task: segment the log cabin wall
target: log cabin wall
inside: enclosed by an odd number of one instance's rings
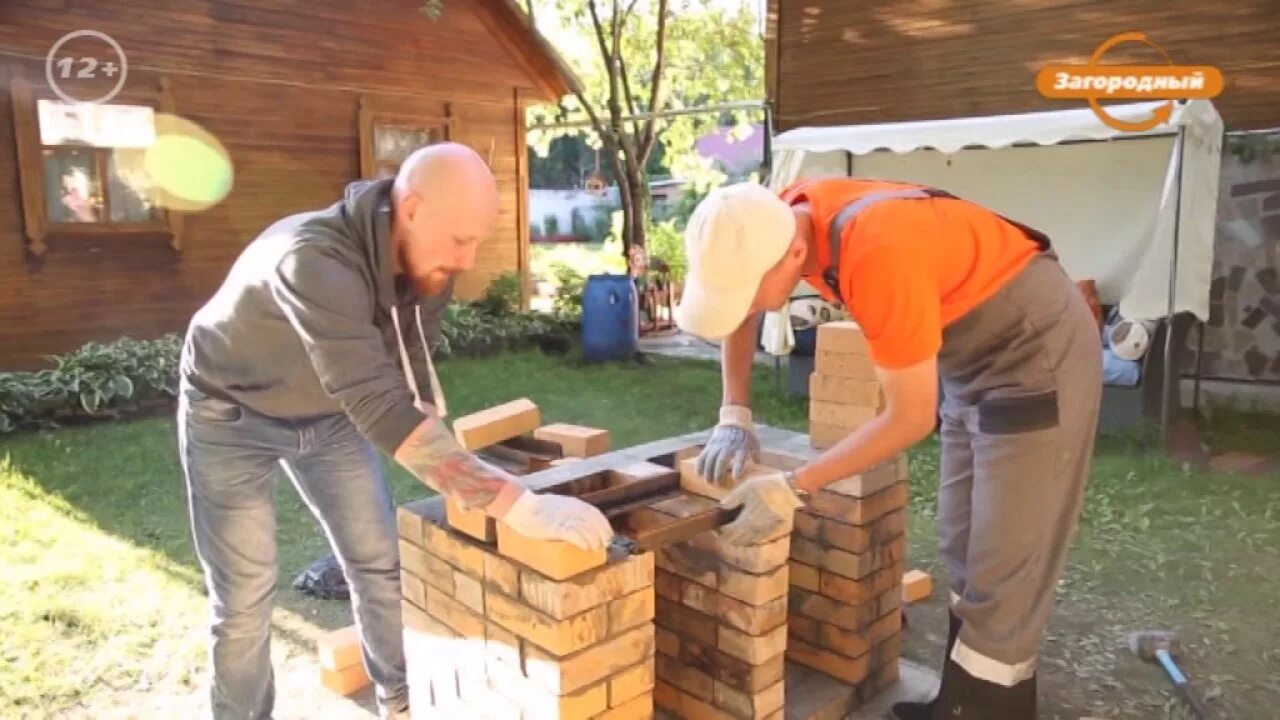
[[[1049,100],[1036,91],[1035,73],[1046,64],[1084,63],[1101,42],[1121,32],[1142,31],[1169,54],[1175,63],[1217,66],[1225,76],[1225,90],[1215,101],[1228,130],[1280,127],[1280,43],[1276,43],[1278,0],[1241,0],[1224,4],[1197,0],[933,0],[926,2],[853,2],[849,0],[768,0],[770,19],[766,26],[767,86],[776,110],[779,131],[807,125],[833,125],[921,120],[1085,107],[1084,101]],[[1103,62],[1163,63],[1159,55],[1140,45],[1124,44],[1107,53]]]
[[[499,273],[526,270],[527,221],[521,215],[527,184],[524,171],[523,104],[538,94],[527,70],[491,29],[475,2],[449,2],[438,23],[421,16],[416,0],[352,3],[346,0],[308,2],[304,14],[289,0],[176,0],[164,3],[75,0],[8,0],[0,10],[0,371],[40,367],[46,354],[67,352],[88,341],[110,341],[125,335],[145,339],[184,329],[189,317],[217,288],[237,254],[260,230],[286,214],[330,205],[360,173],[359,102],[397,114],[452,115],[451,139],[466,143],[490,159],[503,195],[497,234],[481,247],[476,269],[458,283],[459,297],[477,297]],[[154,85],[162,75],[170,80],[177,114],[202,126],[226,147],[234,168],[234,187],[223,201],[206,211],[184,215],[181,252],[169,248],[165,241],[110,238],[53,241],[39,258],[26,253],[9,81],[17,72],[37,86],[44,84],[43,56],[64,32],[88,27],[110,34],[125,49],[130,65],[127,87]]]

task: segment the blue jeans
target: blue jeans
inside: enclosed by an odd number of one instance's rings
[[[366,670],[376,686],[379,705],[397,708],[408,703],[401,623],[398,545],[393,503],[375,449],[343,414],[296,421],[265,417],[239,405],[212,398],[184,383],[178,403],[178,442],[188,494],[193,536],[212,606],[212,714],[215,719],[257,720],[271,718],[274,702],[274,680],[270,657],[272,600],[277,577],[274,501],[277,477],[282,470],[320,522],[347,577]]]

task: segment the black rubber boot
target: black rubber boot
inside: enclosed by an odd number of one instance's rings
[[[942,689],[931,714],[926,720],[1037,720],[1037,692],[1035,675],[1011,687],[988,682],[974,677],[949,658],[943,672]]]
[[[892,709],[895,716],[900,720],[929,720],[932,716],[934,707],[937,703],[937,696],[932,700],[926,703],[918,702],[905,702],[895,704]],[[957,640],[961,625],[961,619],[951,611],[949,615],[949,625],[948,638],[944,655],[944,667],[949,659],[952,650]],[[942,682],[946,682],[946,676],[944,672]],[[940,686],[939,695],[943,692]]]

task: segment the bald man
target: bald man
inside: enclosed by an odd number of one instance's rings
[[[274,689],[270,652],[272,598],[277,576],[274,509],[275,482],[283,472],[320,522],[347,576],[366,669],[374,683],[381,718],[409,717],[401,631],[399,563],[393,502],[378,459],[379,451],[392,457],[427,485],[467,507],[480,509],[528,537],[565,540],[584,548],[604,547],[613,534],[605,516],[575,498],[528,493],[515,479],[462,449],[443,421],[445,402],[429,353],[457,275],[473,267],[479,243],[494,232],[499,206],[496,183],[483,159],[464,146],[445,143],[422,148],[405,160],[395,178],[349,184],[343,199],[325,209],[290,216],[270,226],[246,248],[213,298],[193,316],[182,352],[178,436],[194,538],[213,609],[211,706],[214,719],[255,720],[272,717]]]

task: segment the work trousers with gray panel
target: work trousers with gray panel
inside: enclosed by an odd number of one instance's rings
[[[963,621],[951,658],[973,676],[1008,687],[1034,675],[1039,647],[1080,514],[1096,436],[1102,382],[1099,330],[1088,306],[1051,251],[1039,255],[1004,288],[946,329],[938,362],[943,385],[941,483],[939,498],[939,542],[949,573],[953,612]]]
[[[179,449],[187,487],[193,536],[212,606],[212,716],[217,720],[258,720],[271,717],[275,694],[270,652],[272,603],[277,577],[275,502],[276,484],[281,473],[288,477],[322,526],[347,577],[366,670],[376,686],[379,703],[395,708],[408,701],[400,609],[399,559],[393,502],[375,449],[342,414],[297,421],[274,419],[207,395],[185,383],[180,392],[178,416]]]

